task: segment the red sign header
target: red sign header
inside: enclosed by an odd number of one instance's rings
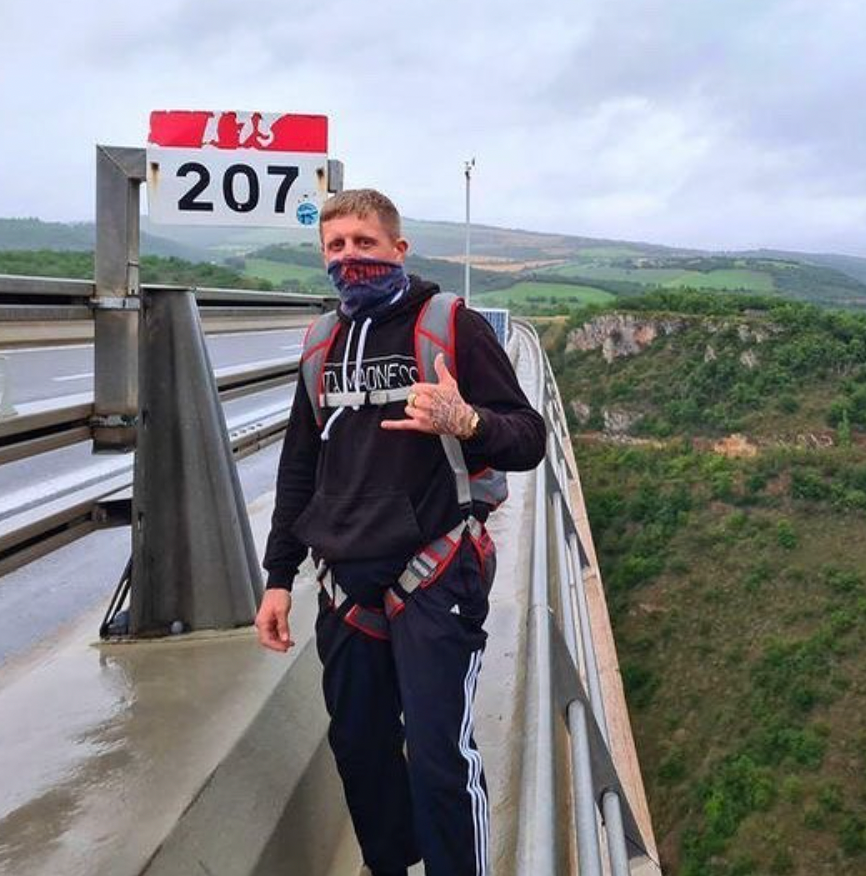
[[[185,148],[250,149],[285,152],[327,153],[328,120],[326,116],[232,111],[221,112],[171,110],[151,112],[148,144],[155,146]]]

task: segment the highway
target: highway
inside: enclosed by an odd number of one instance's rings
[[[14,515],[82,487],[124,473],[131,475],[133,460],[131,454],[93,456],[90,442],[85,442],[0,466],[0,525]],[[93,392],[93,345],[75,345],[67,347],[8,349],[0,352],[7,364],[7,386],[11,387],[12,403],[62,401],[74,396],[87,397]],[[301,352],[303,328],[207,336],[207,342],[212,363],[216,371],[261,362],[297,359]],[[254,424],[267,415],[289,410],[293,396],[293,387],[279,387],[225,402],[223,407],[230,432]]]
[[[6,358],[7,388],[12,404],[49,399],[93,391],[93,344],[0,349],[0,357]],[[209,335],[206,339],[212,363],[215,368],[231,367],[256,361],[295,357],[300,354],[304,329],[293,329]]]

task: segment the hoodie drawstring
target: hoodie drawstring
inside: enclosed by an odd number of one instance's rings
[[[362,362],[367,336],[372,322],[371,318],[367,317],[362,326],[356,351],[353,387],[357,392],[361,386]],[[344,393],[350,391],[350,382],[348,378],[348,364],[350,356],[350,350],[356,324],[353,320],[350,327],[343,358],[342,367],[342,389]],[[338,418],[345,410],[345,406],[341,405],[333,411],[326,422],[321,435],[321,441],[329,440],[331,429]],[[357,411],[360,407],[356,405],[352,409]]]

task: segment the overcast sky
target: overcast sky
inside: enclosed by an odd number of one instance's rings
[[[312,0],[154,0],[140,5],[79,0],[0,0],[0,215],[64,220],[93,218],[93,144],[144,145],[152,108],[229,109],[319,113],[330,116],[330,153],[345,162],[348,186],[375,186],[391,194],[404,214],[417,218],[461,220],[463,213],[463,161],[476,156],[472,213],[480,223],[711,248],[779,247],[866,254],[866,4],[860,0],[396,0],[360,3]]]

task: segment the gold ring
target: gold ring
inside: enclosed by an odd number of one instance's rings
[[[416,392],[409,392],[407,399],[407,403],[409,407],[414,407],[417,396]]]

